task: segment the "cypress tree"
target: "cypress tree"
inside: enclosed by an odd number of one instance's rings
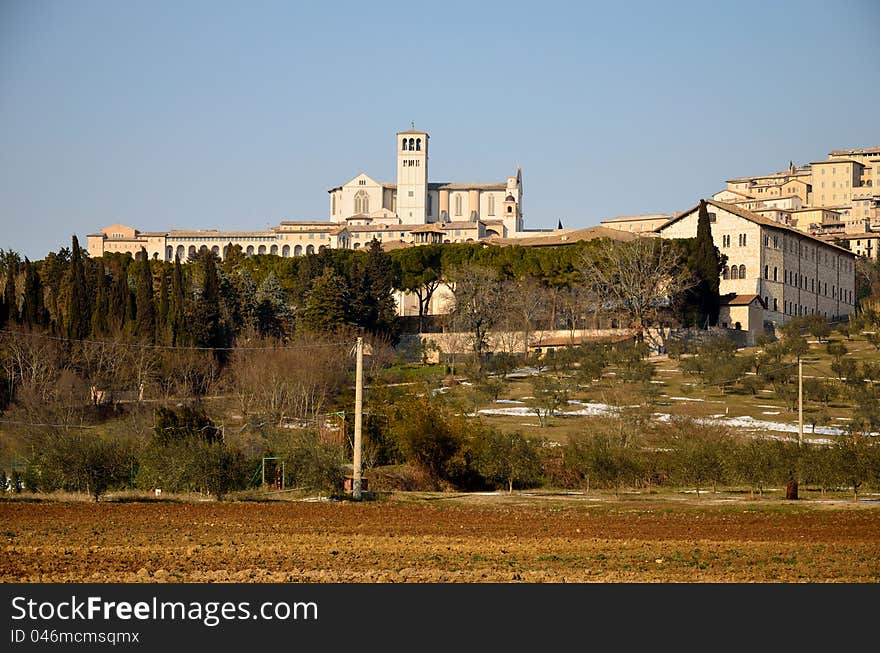
[[[110,300],[107,286],[105,269],[103,263],[99,261],[97,267],[97,276],[95,306],[92,314],[91,325],[91,332],[93,336],[101,336],[109,333],[109,322]]]
[[[31,327],[48,325],[48,314],[44,302],[42,282],[34,265],[26,257],[24,268],[24,295],[22,307],[22,322]]]
[[[125,325],[128,302],[129,290],[126,268],[120,268],[114,277],[110,293],[109,304],[109,324],[115,331],[121,331]]]
[[[201,269],[202,286],[201,291],[195,303],[193,319],[191,323],[194,342],[197,346],[208,347],[222,347],[226,346],[220,302],[220,284],[214,255],[210,252],[203,252],[198,259],[198,264]]]
[[[720,256],[714,244],[711,231],[710,221],[705,200],[701,200],[699,208],[696,243],[688,265],[699,281],[692,292],[698,310],[700,325],[717,326],[720,307],[719,289],[721,269]]]
[[[20,317],[16,289],[17,264],[12,255],[8,255],[6,263],[6,277],[3,296],[3,301],[5,308],[5,318],[4,322],[13,322],[20,323]]]
[[[169,302],[169,308],[170,312],[169,321],[171,329],[171,344],[176,346],[189,343],[188,333],[186,328],[185,307],[185,294],[183,273],[181,264],[179,259],[176,255],[172,272],[171,291]]]
[[[138,280],[136,290],[136,308],[135,335],[151,344],[155,342],[156,322],[156,314],[152,273],[149,258],[145,249],[141,248]]]
[[[164,343],[167,339],[169,318],[169,301],[167,283],[167,274],[165,266],[160,267],[159,284],[159,296],[157,318],[157,340]]]
[[[91,320],[84,269],[81,252],[76,235],[72,236],[70,278],[69,276],[70,290],[68,303],[67,334],[70,339],[81,340],[88,335]]]

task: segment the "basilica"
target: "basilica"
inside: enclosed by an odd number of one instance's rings
[[[259,231],[224,231],[209,229],[148,232],[123,224],[115,224],[88,235],[88,252],[91,257],[100,257],[106,252],[137,254],[143,247],[151,258],[170,261],[177,257],[182,261],[202,250],[209,250],[223,258],[229,245],[240,245],[246,254],[273,254],[285,257],[305,255],[322,247],[360,249],[376,238],[385,249],[423,243],[474,242],[489,238],[513,238],[523,232],[522,193],[522,174],[518,167],[515,174],[497,182],[431,182],[428,175],[429,133],[412,129],[394,135],[398,179],[394,182],[379,182],[364,172],[329,191],[329,219],[325,221],[282,221],[275,227]]]

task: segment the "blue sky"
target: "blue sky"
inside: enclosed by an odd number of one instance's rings
[[[497,181],[522,167],[526,227],[586,227],[620,214],[681,211],[723,187],[725,179],[825,158],[830,149],[880,145],[880,1],[595,2],[329,2],[146,2],[0,0],[0,246],[36,259],[108,224],[122,222],[147,231],[174,228],[260,229],[283,220],[328,218],[327,190],[363,171],[381,181],[395,181],[395,132],[414,124],[431,133],[430,174],[431,181]]]

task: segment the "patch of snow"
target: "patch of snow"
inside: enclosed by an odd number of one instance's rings
[[[674,396],[670,396],[669,399],[681,401],[704,402],[705,400],[701,398],[694,398]]]
[[[762,414],[767,415],[776,415],[780,414],[780,411],[762,411]]]
[[[518,400],[506,399],[498,399],[494,402],[496,403],[503,404],[522,404],[523,402]]]

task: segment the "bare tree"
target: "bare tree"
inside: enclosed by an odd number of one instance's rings
[[[266,417],[276,422],[282,422],[292,419],[312,423],[336,396],[346,381],[346,374],[352,363],[347,347],[323,342],[298,340],[278,349],[239,350],[235,352],[230,363],[231,383],[243,417],[258,415]]]
[[[644,340],[646,327],[658,319],[659,315],[670,306],[672,298],[694,285],[693,276],[682,267],[679,256],[670,244],[661,239],[641,237],[631,241],[600,240],[595,247],[585,250],[580,262],[580,268],[585,286],[602,298],[608,308],[627,316],[631,328],[635,330],[640,340]]]
[[[499,320],[503,310],[506,297],[502,282],[494,271],[477,266],[461,266],[450,275],[453,285],[454,305],[451,312],[453,323],[457,330],[469,333],[475,368],[479,374],[483,369],[483,360],[488,344],[487,335]]]

